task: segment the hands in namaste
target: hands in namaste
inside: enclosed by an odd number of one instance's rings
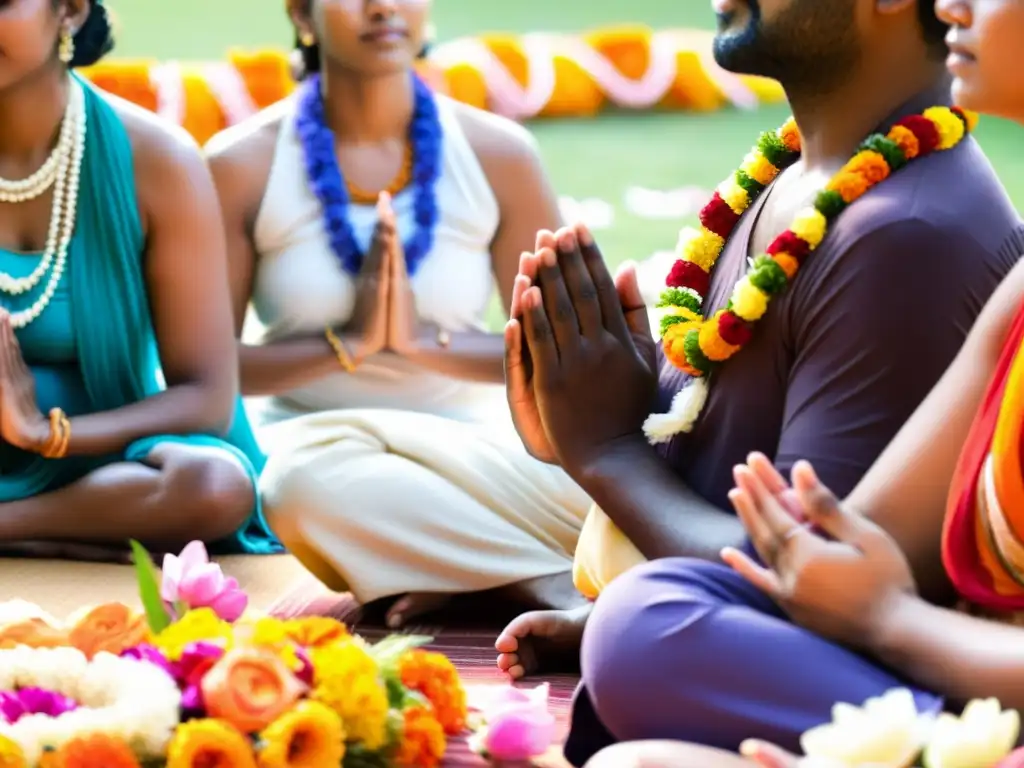
[[[878,526],[857,513],[846,509],[817,477],[808,462],[797,463],[792,472],[792,488],[764,455],[753,454],[746,464],[735,468],[736,487],[729,496],[764,566],[737,550],[723,550],[722,560],[777,602],[795,622],[823,637],[867,651],[885,629],[894,609],[907,594],[916,594],[916,587],[908,562],[895,542]],[[794,518],[794,512],[801,512],[806,525]]]
[[[390,351],[406,356],[415,350],[420,326],[416,312],[414,297],[406,267],[404,249],[397,230],[397,224],[390,197],[382,192],[377,206],[378,220],[369,250],[356,281],[356,301],[352,316],[345,330],[361,337],[353,356],[358,360],[382,351]]]
[[[37,404],[34,379],[25,362],[20,349],[9,313],[0,308],[0,439],[20,449],[36,452],[49,438],[49,422],[40,411]]]
[[[559,463],[570,472],[585,469],[622,439],[642,439],[642,424],[650,412],[658,388],[655,345],[633,267],[625,267],[613,281],[594,238],[583,224],[538,234],[535,253],[523,255],[512,298],[511,318],[506,328],[506,390],[513,418],[526,448],[538,459]]]

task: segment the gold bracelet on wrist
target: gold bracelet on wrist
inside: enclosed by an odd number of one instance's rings
[[[60,459],[66,457],[71,435],[71,422],[61,408],[54,408],[49,411],[50,435],[40,450],[40,455],[48,459]]]
[[[325,337],[332,348],[342,369],[349,373],[353,373],[357,367],[341,339],[336,334],[329,326],[325,330]]]

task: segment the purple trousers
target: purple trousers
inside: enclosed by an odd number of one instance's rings
[[[761,738],[799,753],[799,736],[809,728],[830,721],[832,704],[841,701],[857,705],[894,687],[911,688],[921,711],[940,712],[943,698],[912,687],[890,670],[792,624],[773,602],[725,565],[683,558],[655,561],[633,569],[615,580],[602,594],[587,625],[582,648],[582,681],[574,699],[570,734],[565,749],[566,759],[580,767],[598,751],[616,742],[667,738],[735,751],[746,738]]]

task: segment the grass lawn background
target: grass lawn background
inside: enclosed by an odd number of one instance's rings
[[[711,114],[609,114],[593,120],[541,120],[530,124],[541,145],[546,164],[560,194],[578,198],[601,198],[616,208],[612,227],[597,234],[610,262],[643,258],[657,250],[671,249],[682,221],[650,220],[631,215],[623,205],[623,193],[629,185],[668,190],[693,185],[711,189],[735,167],[760,131],[780,124],[786,115],[785,107],[769,107],[750,113],[732,110]],[[281,0],[106,0],[119,19],[120,33],[115,56],[190,59],[216,59],[229,47],[286,47],[292,38]],[[512,4],[489,0],[434,0],[433,18],[441,40],[484,32],[575,31],[612,24],[647,24],[657,28],[712,25],[713,17],[706,0],[574,0],[553,3],[548,0],[519,0]],[[976,133],[1018,207],[1024,206],[1024,128],[986,117]],[[955,194],[955,180],[950,179],[950,194]]]

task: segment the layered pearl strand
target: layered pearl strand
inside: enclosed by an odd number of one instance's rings
[[[86,137],[85,94],[80,84],[72,79],[69,98],[57,145],[51,155],[39,170],[26,179],[13,181],[0,178],[0,203],[18,203],[38,198],[53,187],[53,197],[50,223],[44,253],[36,269],[27,277],[17,278],[0,271],[0,292],[10,295],[24,294],[37,286],[49,270],[49,279],[42,293],[29,308],[10,314],[14,328],[23,328],[39,317],[51,300],[63,275],[74,231],[81,170]]]

